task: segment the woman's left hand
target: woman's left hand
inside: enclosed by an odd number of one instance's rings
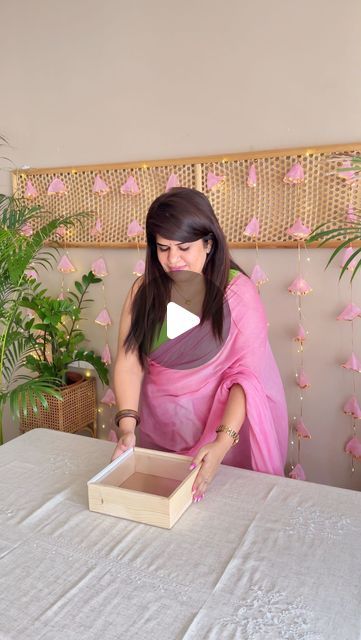
[[[194,458],[190,467],[191,469],[200,464],[201,465],[192,488],[193,497],[193,501],[197,502],[202,499],[210,483],[213,479],[219,466],[228,450],[221,442],[213,442],[202,447]]]

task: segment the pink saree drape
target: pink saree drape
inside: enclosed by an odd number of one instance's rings
[[[201,446],[214,440],[216,427],[221,423],[230,388],[237,383],[242,386],[246,397],[246,418],[240,430],[240,443],[231,449],[223,460],[225,464],[283,476],[287,449],[288,429],[287,411],[283,386],[267,337],[267,319],[258,291],[250,279],[240,273],[229,284],[225,293],[230,312],[228,337],[220,350],[212,357],[213,340],[210,326],[197,327],[162,345],[152,352],[149,361],[149,368],[144,377],[141,395],[141,407],[140,445],[145,447],[169,451],[193,456]]]

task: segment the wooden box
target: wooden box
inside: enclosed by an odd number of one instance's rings
[[[136,447],[125,452],[101,471],[88,482],[89,510],[128,519],[164,528],[171,528],[192,502],[192,488],[198,469],[190,470],[191,457],[162,452]]]

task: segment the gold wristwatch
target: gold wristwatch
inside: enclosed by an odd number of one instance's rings
[[[235,446],[239,441],[239,434],[234,430],[224,425],[219,425],[216,430],[216,433],[223,432],[227,433],[233,440],[233,445],[231,446]]]

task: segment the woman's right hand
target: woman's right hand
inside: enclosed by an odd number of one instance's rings
[[[134,432],[130,432],[121,436],[115,449],[112,456],[111,461],[115,460],[118,457],[128,449],[134,447],[136,443],[136,440]]]

